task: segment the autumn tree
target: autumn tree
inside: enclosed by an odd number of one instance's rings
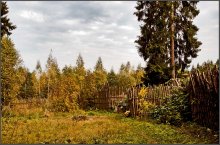
[[[103,66],[102,60],[101,57],[99,57],[94,68],[94,75],[96,82],[96,86],[97,90],[99,90],[106,84],[107,80],[107,73]]]
[[[77,59],[76,62],[76,67],[74,69],[74,73],[76,77],[76,82],[77,84],[80,88],[80,93],[78,97],[79,97],[78,100],[80,104],[80,100],[83,98],[81,98],[82,96],[82,92],[85,86],[85,85],[84,81],[85,83],[86,70],[84,66],[84,61],[81,55],[82,54],[79,54]]]
[[[137,17],[138,21],[141,22],[140,28],[141,34],[135,42],[137,45],[138,51],[141,57],[143,57],[147,64],[147,66],[145,69],[145,83],[156,84],[163,83],[171,78],[171,75],[174,79],[178,70],[184,71],[187,67],[188,68],[193,58],[197,57],[197,53],[200,51],[199,47],[201,44],[201,42],[197,40],[196,35],[198,28],[193,24],[193,20],[199,13],[196,7],[197,1],[174,1],[170,2],[152,1],[138,1],[136,7],[135,7],[137,11],[134,13]]]
[[[40,98],[47,98],[48,96],[48,77],[47,72],[43,71],[41,74],[39,82],[40,82]]]
[[[18,93],[17,89],[19,89],[19,86],[15,84],[17,78],[16,77],[16,69],[15,67],[19,65],[21,61],[20,61],[18,52],[16,50],[14,47],[14,44],[10,38],[6,36],[12,35],[11,34],[11,31],[15,29],[17,27],[16,26],[12,24],[12,23],[8,17],[8,11],[9,13],[8,7],[6,2],[1,2],[1,62],[1,103],[5,105],[6,105],[16,98],[15,97]]]
[[[21,95],[21,91],[24,84],[25,83],[28,70],[27,68],[23,66],[19,66],[16,70],[15,73],[16,71],[15,77],[16,75],[17,80],[16,78],[16,84],[17,88],[18,92],[17,90],[18,93],[16,97],[16,98],[20,99],[24,96]]]
[[[60,94],[58,102],[63,102],[64,108],[61,108],[69,112],[73,112],[77,110],[78,110],[79,107],[77,102],[77,98],[79,95],[80,91],[80,87],[77,83],[77,79],[73,72],[73,68],[70,66],[65,66],[62,71],[61,79],[60,86],[61,84],[60,90]],[[56,104],[55,108],[57,106]],[[60,105],[59,107],[61,107]]]
[[[138,64],[138,65],[134,73],[133,72],[133,76],[135,79],[136,85],[142,84],[143,82],[144,72],[145,74],[143,67],[142,69],[141,64]]]
[[[131,62],[127,62],[127,63],[126,65],[122,64],[121,65],[120,70],[119,68],[118,80],[119,86],[121,86],[125,88],[129,88],[130,87],[135,86],[135,78],[132,76],[130,68],[131,68],[130,63]]]
[[[3,37],[1,41],[1,47],[2,45],[1,52],[1,89],[2,97],[1,95],[2,103],[5,103],[5,105],[6,105],[15,99],[18,93],[19,86],[17,84],[17,73],[16,71],[20,64],[21,64],[21,60],[19,55],[15,48],[14,44],[10,38],[8,37]]]
[[[82,57],[80,53],[76,61],[76,67],[74,69],[74,73],[78,76],[76,76],[80,86],[81,86],[82,89],[83,82],[85,78],[86,72],[84,65],[84,62]]]
[[[55,59],[52,55],[52,51],[51,51],[47,60],[46,68],[47,76],[47,90],[48,88],[47,93],[47,97],[53,99],[54,97],[58,97],[59,95],[59,87],[60,75],[60,71],[57,63],[56,58]]]
[[[94,106],[93,98],[95,98],[97,94],[97,86],[96,82],[97,76],[95,76],[95,72],[94,74],[91,70],[88,70],[87,69],[85,78],[84,83],[85,85],[82,93],[83,99],[81,100],[82,102],[82,108],[86,109],[91,108]]]

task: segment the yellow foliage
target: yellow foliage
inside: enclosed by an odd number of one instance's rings
[[[139,111],[142,115],[144,112],[148,112],[151,108],[155,107],[153,106],[155,105],[145,99],[147,95],[148,91],[149,90],[145,87],[142,87],[138,94],[139,102]]]
[[[147,94],[147,88],[146,87],[142,87],[139,93],[138,94],[139,98],[142,98],[146,96]]]

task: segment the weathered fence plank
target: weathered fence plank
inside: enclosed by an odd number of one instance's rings
[[[191,106],[192,119],[199,124],[214,129],[218,129],[219,127],[219,89],[218,91],[219,83],[219,74],[217,65],[216,64],[214,68],[210,68],[210,66],[208,66],[202,73],[198,70],[192,71],[190,75],[190,82],[188,87]]]

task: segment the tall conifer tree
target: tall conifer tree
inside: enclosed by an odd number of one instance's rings
[[[138,21],[141,22],[140,29],[141,33],[137,40],[136,40],[138,51],[141,57],[143,57],[147,64],[145,71],[145,83],[156,84],[163,83],[171,78],[171,75],[174,79],[178,69],[179,70],[184,71],[188,67],[191,62],[192,58],[197,57],[197,53],[200,51],[199,47],[201,44],[201,42],[197,40],[196,35],[198,28],[193,24],[193,20],[199,13],[196,7],[197,1],[174,1],[170,2],[154,1],[138,1],[136,7],[135,7],[137,11],[134,13],[137,17]],[[176,73],[172,75],[172,69]]]
[[[13,25],[9,18],[7,17],[8,11],[9,13],[8,7],[6,2],[1,2],[1,36],[2,38],[5,34],[9,36],[10,34],[11,36],[11,31],[15,29],[16,27],[17,26]]]

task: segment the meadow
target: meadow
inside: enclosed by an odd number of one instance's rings
[[[95,111],[79,111],[75,113],[57,112],[50,112],[46,117],[42,110],[38,108],[33,111],[29,110],[20,114],[12,113],[6,117],[2,118],[2,144],[18,144],[22,143],[29,144],[55,144],[59,143],[66,144],[118,144],[122,143],[129,144],[174,144],[178,143],[185,144],[207,144],[218,143],[218,135],[213,131],[204,127],[199,126],[194,123],[185,123],[178,127],[165,124],[157,124],[154,120],[148,119],[143,120],[126,117],[122,114],[97,110]],[[81,116],[85,117],[81,119],[76,119]]]

